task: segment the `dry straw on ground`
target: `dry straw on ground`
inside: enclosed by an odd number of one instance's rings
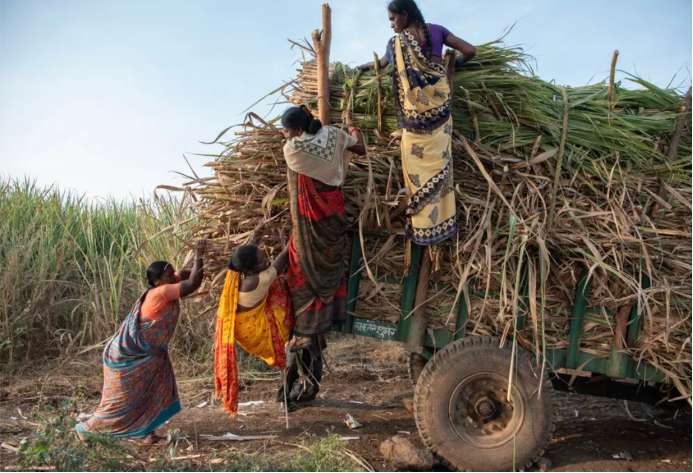
[[[539,353],[545,347],[565,347],[576,286],[585,268],[592,280],[589,304],[580,350],[604,358],[619,343],[617,314],[636,306],[644,321],[639,340],[622,348],[640,362],[652,363],[668,374],[682,392],[690,394],[691,364],[691,133],[690,90],[685,97],[673,89],[661,89],[632,75],[624,79],[632,89],[606,82],[582,87],[562,87],[541,80],[532,73],[531,60],[521,49],[494,43],[479,46],[477,58],[454,71],[453,132],[454,178],[460,227],[457,239],[432,249],[434,266],[427,315],[430,327],[454,330],[455,301],[465,296],[472,310],[466,329],[469,334],[503,334],[521,308],[517,303],[520,289],[527,286],[528,317],[521,336]],[[390,71],[360,73],[340,63],[331,64],[330,100],[332,124],[340,126],[343,110],[352,109],[357,124],[367,133],[368,156],[352,160],[344,190],[348,215],[354,227],[393,235],[387,240],[365,236],[366,261],[356,314],[397,322],[402,288],[373,281],[366,274],[402,277],[405,273],[407,250],[402,236],[405,200]],[[211,236],[206,288],[220,290],[229,254],[256,230],[262,232],[264,249],[275,255],[288,240],[291,231],[281,133],[275,124],[250,113],[246,123],[221,134],[215,141],[224,149],[209,165],[214,176],[186,183],[187,200],[199,217],[196,234]],[[289,102],[315,104],[317,94],[316,67],[309,44],[297,45],[306,54],[295,80],[274,92]],[[383,98],[378,115],[378,88]]]

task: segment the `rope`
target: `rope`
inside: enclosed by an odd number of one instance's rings
[[[564,87],[558,86],[562,93],[563,99],[563,120],[561,137],[554,176],[552,194],[550,202],[550,208],[548,226],[551,227],[554,213],[554,208],[556,200],[561,171],[562,169],[562,162],[566,140],[567,135],[568,115],[568,98],[567,93]]]

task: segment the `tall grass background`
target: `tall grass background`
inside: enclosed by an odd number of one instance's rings
[[[116,330],[144,289],[146,267],[154,260],[166,260],[178,267],[185,257],[182,240],[160,230],[180,222],[181,205],[177,198],[166,195],[145,199],[122,201],[111,199],[93,201],[72,191],[62,191],[55,187],[41,188],[31,179],[0,178],[0,361],[2,371],[12,371],[29,361],[80,353],[100,347]],[[177,356],[193,359],[210,357],[213,332],[208,319],[196,320],[197,304],[193,301],[183,301],[182,316],[171,346]],[[184,223],[181,227],[184,235],[186,229]]]

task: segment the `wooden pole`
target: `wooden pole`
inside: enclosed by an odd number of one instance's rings
[[[627,326],[629,316],[632,309],[632,305],[626,305],[621,307],[620,306],[616,319],[616,323],[614,332],[614,336],[612,340],[612,347],[618,348],[622,348],[626,346],[626,335],[628,327]]]
[[[667,154],[668,159],[672,161],[674,160],[678,151],[679,144],[683,130],[685,126],[685,121],[682,115],[678,120],[674,134],[671,140],[669,148]],[[680,113],[682,114],[691,109],[691,89],[690,87],[683,100],[682,106],[680,109]]]
[[[414,309],[410,316],[411,320],[407,340],[405,347],[409,352],[421,354],[424,345],[426,332],[426,322],[425,311],[429,282],[432,268],[432,264],[429,247],[423,247],[423,255],[415,294],[414,305]]]
[[[454,82],[455,66],[456,58],[453,50],[448,49],[445,53],[445,62],[446,76],[448,81],[450,92],[450,99],[452,102],[454,87]]]
[[[328,126],[330,122],[329,89],[329,62],[331,39],[331,9],[329,4],[322,4],[322,31],[313,30],[312,37],[317,57],[317,70],[318,96],[317,100],[318,106],[318,116],[323,125]]]
[[[683,115],[686,111],[691,109],[691,87],[684,97],[680,112],[682,116],[678,118],[674,133],[670,141],[669,148],[667,152],[667,157],[669,161],[675,160],[677,154],[682,133],[685,126],[685,120]],[[655,200],[649,210],[648,215],[651,219],[656,219],[661,209],[661,205]],[[659,184],[658,195],[662,200],[666,201],[668,196],[665,186],[665,181],[659,178]]]
[[[284,404],[285,420],[285,425],[287,431],[290,427],[289,423],[288,408],[288,404],[287,381],[287,371],[285,367],[282,371],[283,381]]]

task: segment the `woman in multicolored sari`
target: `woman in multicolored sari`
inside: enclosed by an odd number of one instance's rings
[[[281,119],[283,133],[285,138],[284,155],[288,169],[288,185],[293,231],[289,244],[289,262],[288,281],[295,314],[294,335],[289,345],[291,352],[301,351],[300,360],[314,376],[314,387],[301,397],[302,401],[314,398],[317,393],[322,364],[320,352],[324,345],[324,335],[332,325],[341,323],[346,317],[346,285],[344,253],[346,242],[345,231],[347,226],[342,189],[351,153],[364,155],[366,150],[361,131],[354,126],[350,112],[345,117],[347,132],[335,127],[322,125],[305,106],[287,109]],[[294,392],[290,379],[288,393]]]
[[[460,52],[457,62],[465,63],[476,55],[476,47],[450,33],[444,26],[425,23],[424,18],[414,0],[393,0],[388,7],[389,18],[396,35],[389,41],[386,54],[380,61],[380,67],[393,63],[393,78],[398,124],[402,131],[401,149],[405,183],[409,189],[410,195],[406,212],[408,216],[406,234],[412,242],[422,245],[431,245],[440,243],[456,233],[456,205],[452,183],[453,177],[451,146],[452,124],[450,90],[442,60],[443,44]],[[373,62],[358,67],[363,70],[373,68]]]
[[[186,265],[177,275],[172,265],[164,261],[158,261],[151,264],[147,270],[147,289],[138,300],[116,333],[107,344],[103,352],[104,382],[101,402],[97,410],[87,422],[78,425],[76,429],[80,437],[97,434],[118,437],[146,437],[147,443],[159,440],[154,431],[181,410],[173,368],[168,352],[168,346],[174,332],[180,313],[179,299],[193,293],[200,287],[203,276],[203,263],[204,243],[200,243],[195,249],[192,267]]]
[[[218,311],[215,344],[215,390],[218,397],[222,399],[225,410],[234,416],[238,408],[238,374],[234,343],[237,342],[244,350],[261,358],[269,365],[282,369],[286,367],[285,345],[288,340],[293,323],[293,310],[286,281],[281,274],[287,264],[289,256],[288,247],[278,255],[271,266],[265,255],[255,244],[251,243],[238,247],[229,262],[227,275]]]

